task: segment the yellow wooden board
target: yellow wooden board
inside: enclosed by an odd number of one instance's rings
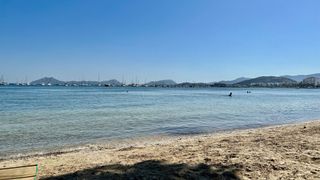
[[[4,168],[0,168],[0,180],[12,180],[16,179],[19,180],[32,180],[36,179],[37,169],[37,165],[30,165],[26,166],[12,167]]]

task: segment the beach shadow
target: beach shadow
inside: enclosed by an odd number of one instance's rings
[[[239,165],[226,166],[219,164],[208,165],[206,164],[200,164],[192,166],[185,164],[168,164],[163,161],[152,160],[148,160],[137,163],[133,165],[125,165],[117,164],[102,166],[90,169],[87,169],[68,174],[52,177],[42,179],[47,180],[65,180],[74,179],[79,180],[90,179],[94,179],[98,180],[103,179],[116,179],[120,180],[125,179],[135,180],[142,179],[147,180],[152,179],[152,180],[189,179],[199,179],[204,180],[208,179],[219,180],[236,180],[241,179],[236,175],[239,170]]]

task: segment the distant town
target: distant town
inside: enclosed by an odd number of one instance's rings
[[[52,77],[45,77],[31,82],[17,83],[12,83],[6,82],[2,75],[0,81],[0,86],[92,86],[115,87],[151,87],[174,88],[198,88],[221,87],[268,87],[275,88],[273,87],[294,88],[320,88],[320,73],[315,74],[305,75],[288,76],[263,76],[255,78],[248,78],[242,77],[234,80],[228,81],[223,81],[207,83],[199,83],[189,82],[177,83],[172,80],[167,80],[153,81],[146,83],[129,83],[119,82],[118,80],[114,79],[106,81],[63,81],[56,79]]]

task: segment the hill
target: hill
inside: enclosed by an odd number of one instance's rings
[[[56,79],[52,77],[46,77],[30,82],[30,85],[64,85],[65,83],[66,82],[62,81]]]
[[[289,86],[296,85],[297,83],[297,82],[291,79],[283,77],[269,76],[262,76],[252,79],[243,81],[236,84],[234,85],[239,86],[260,86],[264,87],[277,86]]]
[[[98,82],[99,81],[61,81],[56,79],[52,77],[45,77],[31,82],[30,85],[44,85],[63,86],[67,85],[68,86],[97,86],[101,85],[116,86],[120,86],[123,84],[118,81],[114,79],[111,80]]]
[[[159,81],[152,81],[148,83],[144,84],[147,86],[155,87],[162,86],[172,86],[177,84],[175,81],[171,80],[161,80]]]

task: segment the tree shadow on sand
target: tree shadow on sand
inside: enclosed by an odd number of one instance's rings
[[[209,165],[205,164],[200,164],[192,166],[185,164],[168,164],[163,161],[152,160],[148,160],[131,165],[126,165],[116,164],[97,167],[83,170],[72,173],[48,178],[44,178],[44,180],[57,180],[74,179],[78,180],[91,179],[128,179],[132,180],[141,179],[152,179],[156,180],[159,179],[163,180],[172,179],[206,179],[229,180],[236,180],[240,179],[237,175],[237,173],[242,166],[236,164],[231,166],[226,166],[219,164],[213,164]]]

